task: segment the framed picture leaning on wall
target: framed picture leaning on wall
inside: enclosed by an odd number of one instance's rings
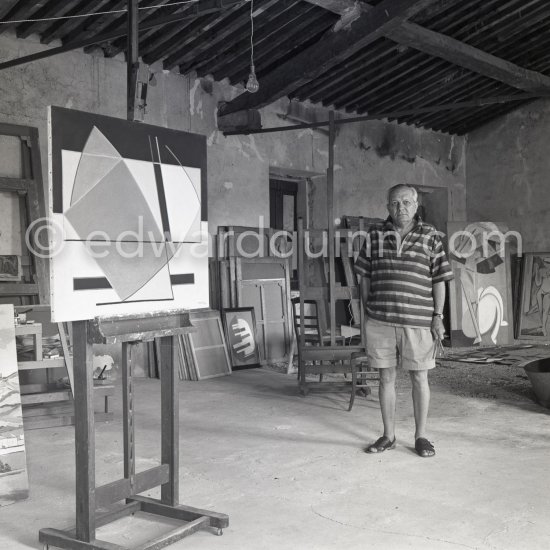
[[[259,349],[257,343],[255,316],[253,307],[245,307],[241,308],[228,308],[223,310],[223,318],[226,335],[226,340],[231,362],[232,369],[236,370],[241,369],[259,367],[260,363]]]
[[[549,320],[550,308],[550,252],[540,252],[538,253],[525,253],[520,286],[521,297],[518,320],[517,338],[522,339],[550,341],[550,324]]]

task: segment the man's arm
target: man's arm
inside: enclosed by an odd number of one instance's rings
[[[361,276],[360,283],[360,287],[361,301],[364,308],[365,308],[367,304],[370,287],[370,277]]]
[[[434,303],[434,314],[442,314],[444,306],[446,292],[445,281],[439,281],[441,282],[434,283],[432,287],[432,292]],[[431,330],[434,337],[441,340],[444,337],[445,331],[442,317],[433,316]]]

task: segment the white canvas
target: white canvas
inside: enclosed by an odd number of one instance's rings
[[[55,322],[91,319],[98,316],[131,315],[161,310],[204,308],[209,306],[208,271],[208,227],[206,221],[201,221],[201,193],[202,171],[196,166],[184,166],[177,158],[185,158],[186,134],[138,124],[137,134],[128,130],[129,122],[97,117],[97,126],[93,115],[55,108],[55,116],[50,119],[50,218],[56,230],[50,232],[51,266],[51,296],[52,318]],[[65,136],[65,147],[59,146],[57,151],[52,148],[62,140],[65,115],[70,121],[68,127],[81,117],[86,129],[80,136],[80,145],[75,145]],[[132,135],[136,141],[136,151],[132,150],[132,140],[119,141],[122,134]],[[149,132],[144,148],[143,128]],[[54,208],[60,196],[63,208]],[[182,135],[182,145],[178,144],[178,134]],[[114,143],[125,153],[126,157],[120,153]]]

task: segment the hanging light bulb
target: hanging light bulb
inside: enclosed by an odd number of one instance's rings
[[[251,65],[250,72],[246,86],[247,91],[251,93],[255,93],[258,92],[259,88],[259,83],[256,76],[254,64],[252,63]]]
[[[250,12],[251,32],[251,36],[250,40],[251,44],[251,51],[250,72],[246,86],[246,90],[250,93],[254,93],[258,92],[259,88],[259,83],[256,75],[254,61],[254,44],[253,40],[254,36],[254,29],[253,10],[254,0],[250,0],[251,7]]]

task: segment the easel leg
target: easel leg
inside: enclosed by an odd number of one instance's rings
[[[168,482],[161,486],[161,502],[173,506],[179,505],[179,404],[178,381],[174,367],[173,346],[172,337],[162,337],[161,345],[162,356],[160,360],[161,390],[161,462],[168,465],[170,469],[170,478]]]
[[[95,538],[95,436],[93,390],[93,355],[92,346],[88,341],[88,321],[75,321],[73,325],[74,351],[74,379],[75,433],[76,449],[75,453],[76,471],[76,538],[81,541],[89,542]]]
[[[124,478],[130,480],[130,485],[132,493],[134,492],[135,482],[135,435],[134,412],[133,372],[133,366],[129,357],[131,346],[125,342],[122,345],[122,382],[123,404],[123,426],[124,448]]]

